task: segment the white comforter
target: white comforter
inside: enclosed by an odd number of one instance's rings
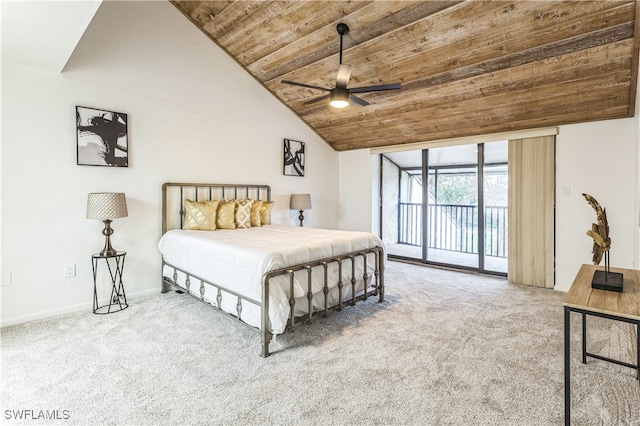
[[[277,225],[267,225],[245,229],[206,231],[172,230],[164,234],[158,245],[165,261],[204,279],[223,286],[260,302],[263,277],[266,272],[285,267],[383,245],[378,237],[370,233],[319,229]],[[284,276],[271,280],[269,311],[272,333],[279,334],[283,332],[289,315],[289,278]],[[260,309],[250,303],[243,303],[242,320],[254,326],[260,327]],[[307,293],[306,271],[297,272],[294,288],[294,298],[302,297]],[[323,284],[323,268],[314,268],[312,293],[321,291]],[[235,314],[236,299],[227,295],[223,299],[222,308]],[[347,283],[351,275],[351,264],[345,262],[348,267],[343,267],[343,281]],[[191,291],[199,295],[199,283],[191,278]],[[362,278],[362,261],[356,263],[357,269],[356,278]],[[163,274],[171,279],[173,269],[165,267]],[[373,256],[368,263],[368,275],[373,273]],[[215,302],[215,292],[205,294],[206,299]],[[337,275],[337,265],[332,265],[329,272]]]

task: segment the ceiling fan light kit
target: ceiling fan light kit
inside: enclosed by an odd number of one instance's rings
[[[337,108],[346,108],[349,104],[349,91],[345,88],[335,88],[330,95],[330,106]]]
[[[342,64],[343,48],[343,36],[349,33],[349,27],[343,23],[339,23],[336,28],[340,38],[339,67],[336,79],[336,87],[332,89],[286,80],[282,80],[281,83],[307,88],[329,92],[329,94],[305,102],[306,106],[312,104],[328,99],[331,106],[337,108],[345,108],[352,102],[361,106],[371,105],[367,102],[351,93],[361,93],[391,90],[397,90],[401,88],[400,83],[370,86],[348,89],[347,86],[350,79],[352,66]]]

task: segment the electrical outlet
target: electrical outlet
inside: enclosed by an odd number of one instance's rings
[[[76,276],[76,265],[74,264],[67,264],[69,265],[65,265],[65,275],[64,273],[65,278],[71,278]]]

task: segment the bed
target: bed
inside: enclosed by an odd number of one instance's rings
[[[163,230],[158,246],[163,258],[162,267],[163,292],[174,289],[188,294],[260,332],[261,336],[261,356],[266,357],[270,355],[269,345],[275,335],[293,330],[316,319],[376,296],[379,302],[384,302],[384,265],[386,257],[381,239],[371,233],[307,228],[273,224],[270,216],[271,190],[268,185],[204,184],[196,183],[165,183],[162,188]],[[230,203],[235,203],[234,226],[224,227],[223,209],[231,208]],[[206,221],[201,214],[210,215],[212,211],[217,211],[217,225],[202,226]],[[199,214],[200,222],[193,228],[194,211]],[[259,217],[254,224],[254,214]],[[196,204],[201,210],[193,209]]]

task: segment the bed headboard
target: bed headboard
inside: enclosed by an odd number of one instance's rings
[[[171,229],[181,229],[184,221],[184,201],[188,199],[196,201],[215,200],[219,200],[235,198],[240,200],[248,198],[259,200],[271,201],[271,189],[269,185],[249,184],[226,184],[204,183],[177,183],[169,182],[162,185],[162,234]]]

